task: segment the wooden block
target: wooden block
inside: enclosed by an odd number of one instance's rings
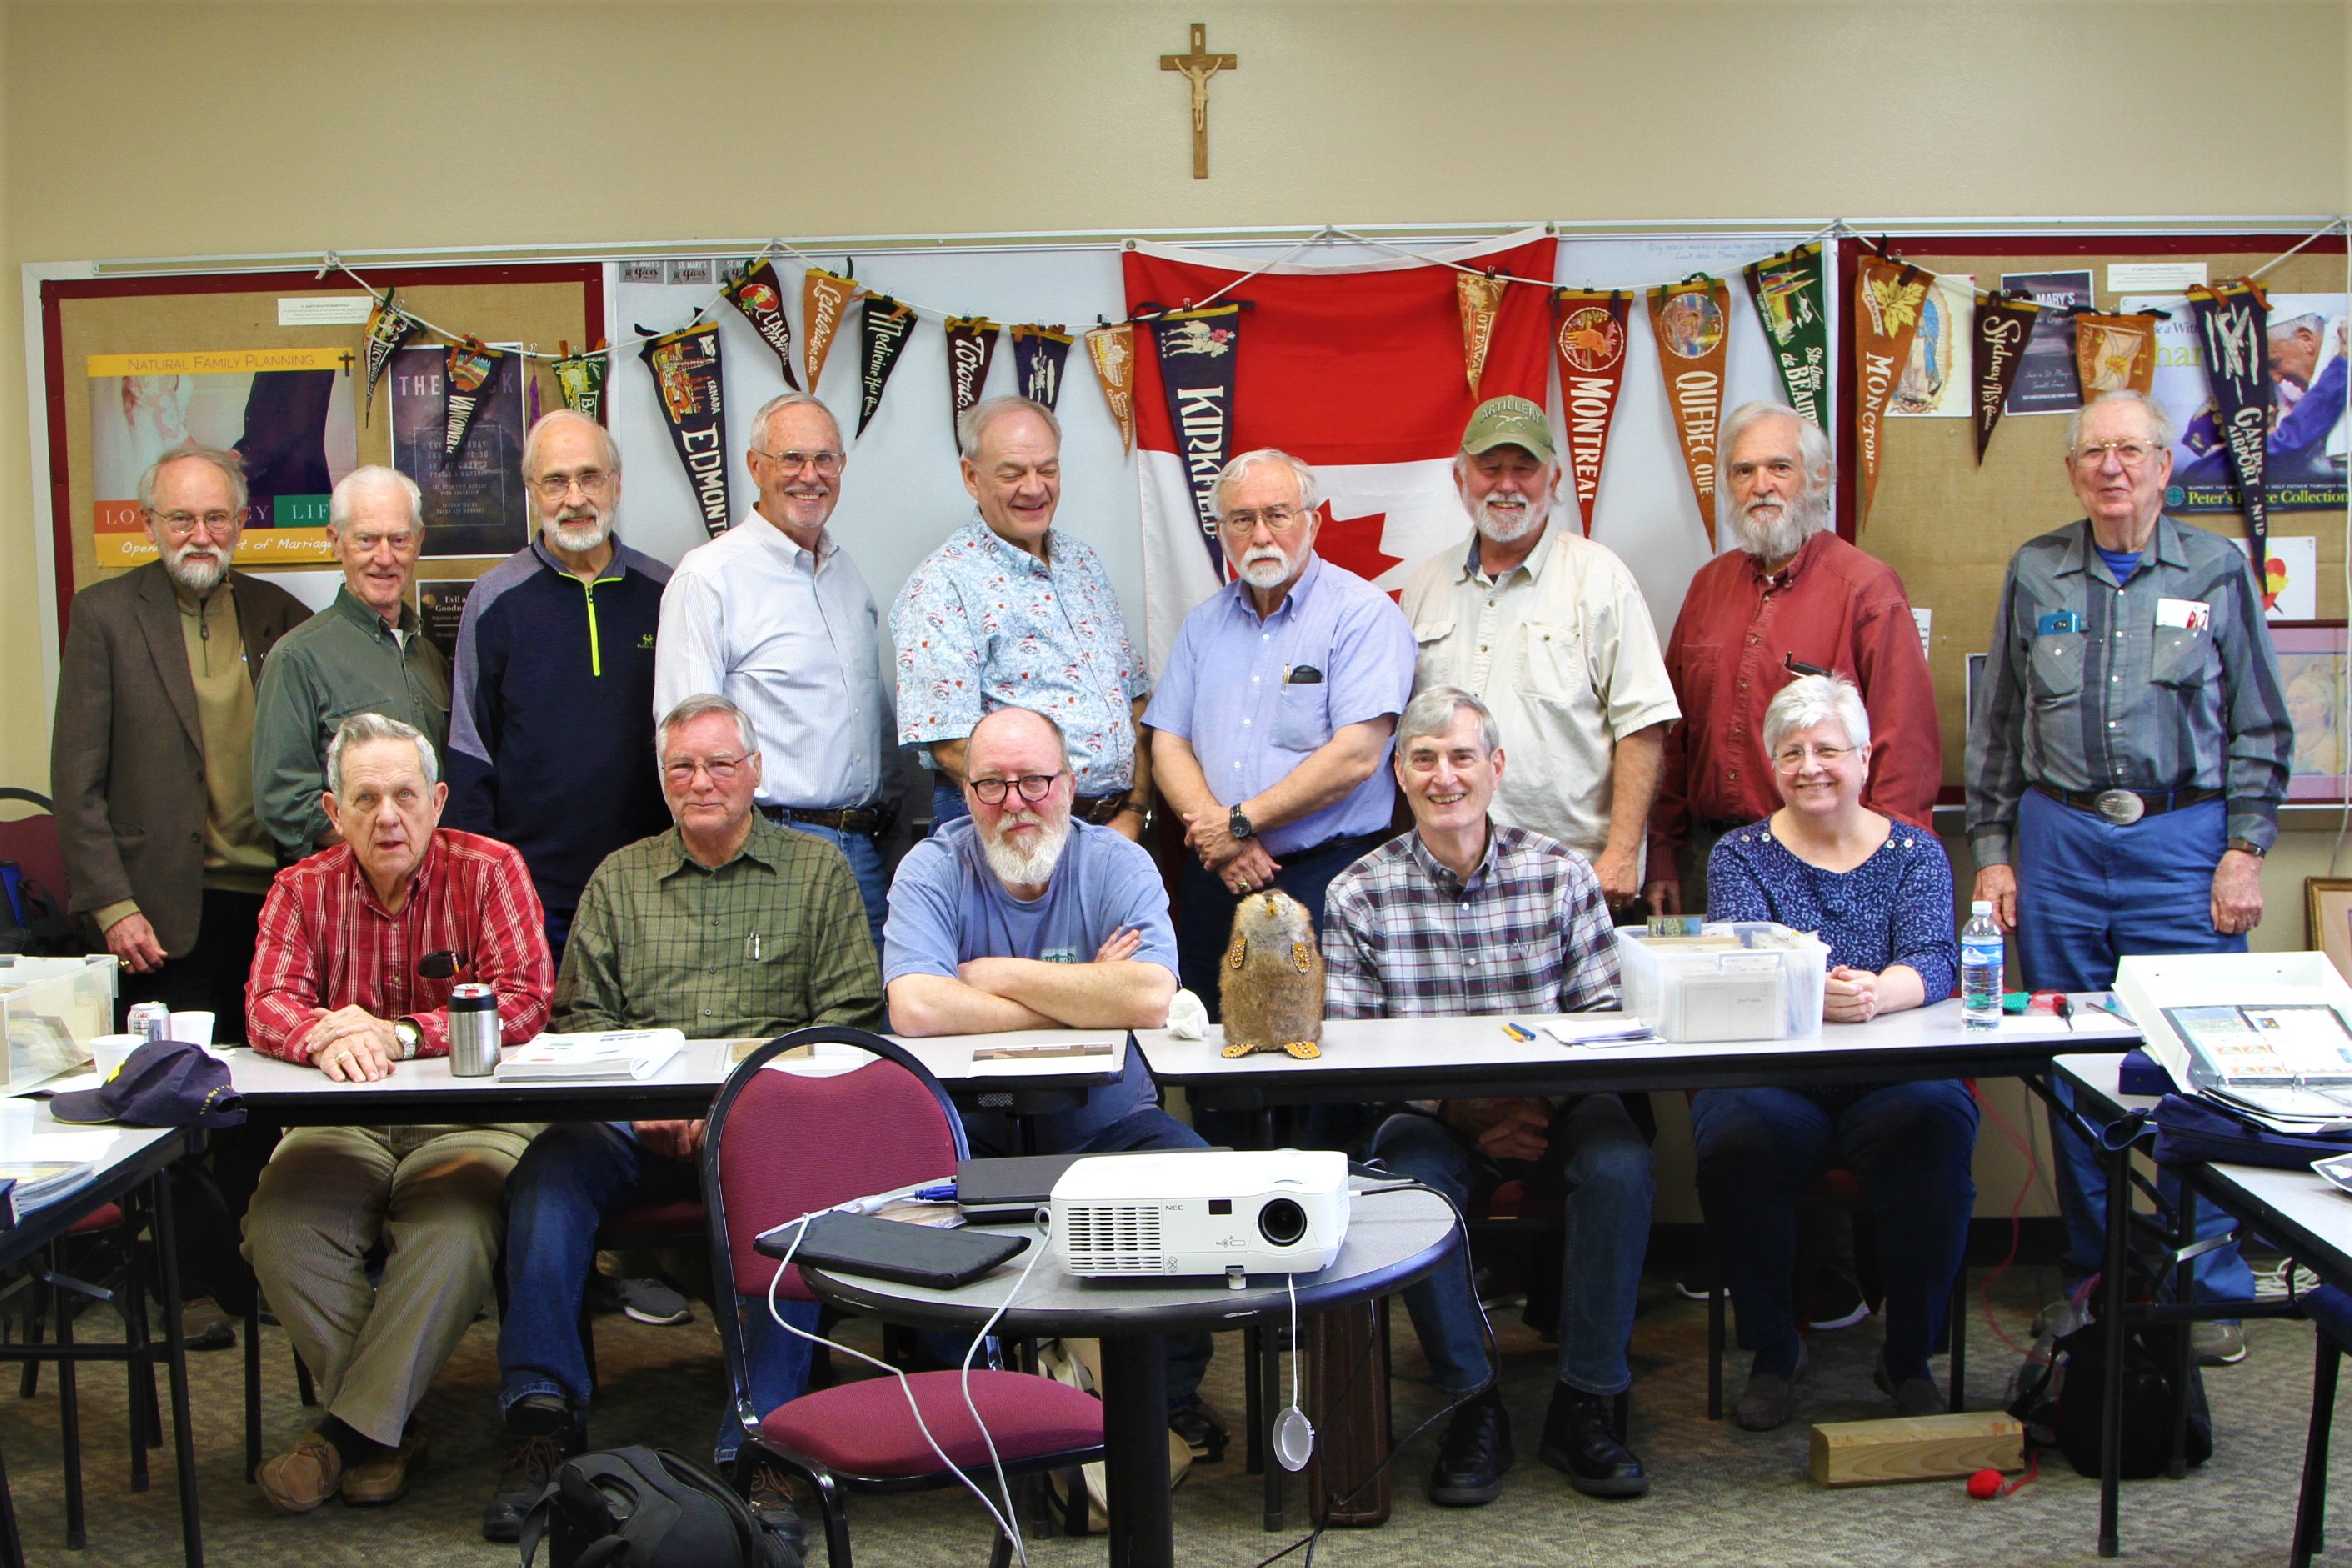
[[[2023,1468],[2023,1428],[2021,1422],[2000,1412],[1964,1412],[1924,1417],[1903,1417],[1815,1424],[1811,1430],[1811,1476],[1818,1483],[1832,1487],[1965,1476],[1985,1467],[2014,1472]]]
[[[739,1064],[768,1042],[773,1036],[740,1037],[729,1041],[729,1064]],[[808,1044],[792,1047],[777,1053],[773,1060],[812,1056],[814,1051]]]

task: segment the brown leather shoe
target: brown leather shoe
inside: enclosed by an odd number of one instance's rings
[[[282,1513],[299,1514],[310,1512],[335,1495],[344,1472],[340,1454],[326,1437],[315,1430],[304,1435],[289,1452],[264,1461],[257,1467],[255,1481],[271,1505]]]
[[[423,1468],[429,1455],[429,1446],[423,1433],[411,1431],[397,1449],[384,1451],[350,1468],[342,1478],[340,1491],[343,1502],[351,1506],[378,1506],[394,1503],[404,1496],[413,1473]]]

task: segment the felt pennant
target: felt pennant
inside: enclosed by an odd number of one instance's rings
[[[792,328],[785,310],[781,286],[772,259],[763,259],[729,278],[722,288],[723,294],[745,317],[777,356],[786,385],[797,391],[801,385],[795,378],[791,358]]]
[[[850,302],[858,296],[861,287],[852,280],[818,268],[810,268],[804,277],[803,322],[807,341],[805,345],[806,389],[816,390],[821,372]]]
[[[2255,562],[2267,564],[2266,444],[2270,428],[2273,382],[2268,370],[2267,298],[2260,286],[2246,278],[2186,291],[2215,404],[2215,421],[2227,445],[2231,468],[2237,479],[2245,528]]]
[[[422,329],[419,323],[398,307],[395,301],[397,289],[388,289],[369,314],[365,336],[365,368],[366,372],[363,417],[372,424],[372,402],[378,384],[393,353]]]
[[[2003,415],[2007,397],[2024,363],[2024,350],[2041,307],[2030,298],[2017,293],[1979,291],[1976,296],[1972,334],[1972,383],[1974,390],[1974,434],[1976,461],[1981,467],[1993,430]]]
[[[714,537],[726,530],[732,519],[728,474],[720,338],[716,321],[702,320],[670,334],[656,336],[641,326],[636,331],[649,339],[639,351],[656,384],[660,409],[694,494],[695,503],[708,534]]]
[[[1884,412],[1919,326],[1929,279],[1918,268],[1877,255],[1865,255],[1858,265],[1855,288],[1854,341],[1857,394],[1856,425],[1862,484],[1862,512],[1865,519],[1875,491],[1882,452]]]
[[[1085,334],[1088,354],[1105,401],[1120,430],[1125,451],[1131,456],[1135,449],[1136,427],[1133,394],[1135,371],[1135,327],[1126,321],[1094,327]]]
[[[1773,350],[1774,360],[1789,402],[1803,418],[1826,430],[1827,328],[1819,244],[1807,244],[1751,264],[1743,271],[1749,293]]]
[[[479,339],[468,335],[463,341],[446,346],[446,412],[444,460],[454,460],[462,449],[480,407],[511,356],[506,352],[488,347]]]
[[[1229,456],[1233,425],[1241,304],[1227,304],[1160,314],[1151,323],[1157,350],[1159,372],[1202,540],[1221,579],[1224,565],[1216,524],[1215,481]]]
[[[858,430],[861,436],[877,411],[889,381],[917,318],[912,308],[887,296],[868,293],[861,305],[861,403]]]
[[[1568,475],[1575,493],[1585,534],[1589,537],[1602,466],[1624,375],[1630,296],[1621,291],[1602,292],[1562,289],[1554,291],[1554,344],[1558,361],[1568,443]]]
[[[1657,346],[1659,366],[1702,523],[1712,548],[1715,540],[1717,446],[1727,348],[1728,290],[1722,279],[1696,273],[1681,284],[1661,286],[1648,292],[1647,308]]]
[[[948,340],[948,373],[951,396],[951,417],[958,418],[980,400],[986,377],[1001,330],[997,324],[983,317],[949,317],[944,323]]]
[[[574,356],[567,342],[559,341],[559,357],[552,365],[559,395],[566,407],[601,422],[601,400],[609,365],[609,355],[602,341]]]
[[[1068,354],[1073,338],[1059,325],[1018,324],[1009,329],[1014,362],[1016,386],[1021,395],[1051,408],[1056,408]]]
[[[1492,338],[1495,318],[1508,285],[1503,279],[1470,271],[1456,272],[1457,301],[1463,330],[1465,371],[1471,394],[1477,397]]]

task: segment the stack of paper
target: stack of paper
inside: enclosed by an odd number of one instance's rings
[[[504,1049],[495,1073],[501,1081],[558,1080],[644,1080],[660,1070],[685,1046],[684,1032],[674,1029],[604,1031],[568,1034],[544,1033],[524,1045]]]
[[[1565,1046],[1592,1046],[1654,1042],[1656,1038],[1652,1026],[1643,1018],[1618,1014],[1599,1014],[1586,1018],[1565,1018],[1546,1022],[1539,1027],[1555,1041]]]

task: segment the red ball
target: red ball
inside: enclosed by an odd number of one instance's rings
[[[1987,1467],[1974,1472],[1966,1482],[1966,1490],[1971,1497],[1978,1500],[1991,1500],[1999,1495],[2003,1477],[1997,1470]]]

